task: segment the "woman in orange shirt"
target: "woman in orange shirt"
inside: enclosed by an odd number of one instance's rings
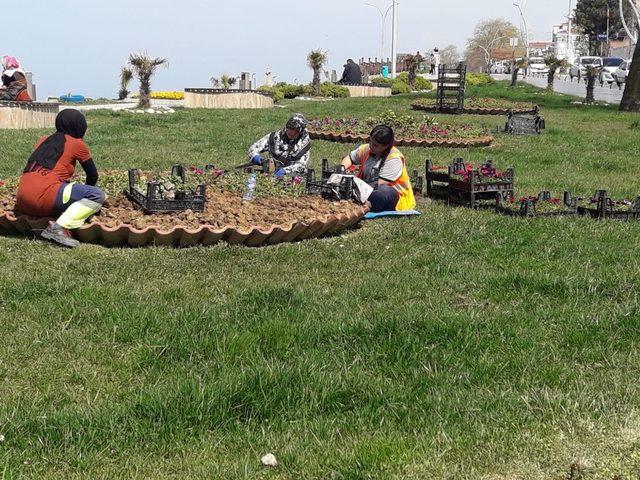
[[[70,230],[79,228],[92,215],[99,211],[105,200],[105,193],[97,187],[98,173],[88,148],[82,139],[87,131],[87,120],[79,111],[68,109],[59,113],[56,119],[56,133],[48,137],[41,138],[37,143],[34,151],[31,155],[20,179],[15,210],[23,214],[39,217],[59,216],[57,220],[49,225],[40,235],[44,238],[67,247],[75,247],[80,243],[72,237]],[[86,175],[86,184],[78,184],[70,181],[75,171],[76,161],[80,163]]]

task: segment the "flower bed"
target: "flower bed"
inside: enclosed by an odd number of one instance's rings
[[[333,119],[328,117],[310,120],[309,131],[311,138],[348,143],[364,143],[368,141],[370,131],[377,125],[384,124],[393,127],[397,146],[428,147],[442,147],[461,148],[490,145],[494,139],[486,133],[484,129],[465,124],[438,123],[434,118],[424,116],[420,118],[410,115],[399,115],[392,111],[388,111],[381,115],[362,119],[356,118]]]
[[[157,92],[152,92],[150,96],[151,99],[180,100],[184,100],[185,96],[184,92],[174,91],[159,91]]]
[[[218,169],[193,168],[188,174],[186,185],[201,181],[207,185],[205,210],[199,214],[190,210],[176,213],[146,214],[134,206],[123,193],[129,181],[126,172],[104,172],[99,183],[110,195],[102,210],[75,233],[82,242],[102,243],[108,246],[176,245],[186,246],[215,244],[220,241],[251,246],[288,242],[315,237],[344,230],[358,223],[366,213],[366,209],[351,202],[329,202],[318,196],[305,195],[302,179],[281,183],[266,175],[259,179],[254,202],[243,203],[241,196],[247,176],[240,173],[226,173]],[[0,186],[0,231],[26,234],[45,227],[49,219],[26,217],[13,212],[17,180],[13,179]]]
[[[524,114],[525,113],[538,113],[538,108],[536,104],[525,102],[516,102],[504,99],[480,97],[465,97],[464,107],[461,112],[444,110],[438,113],[457,113],[468,114],[491,115],[506,115],[510,113]],[[437,113],[436,99],[420,99],[413,102],[410,107],[414,110]]]

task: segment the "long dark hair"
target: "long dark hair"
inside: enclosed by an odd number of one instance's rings
[[[383,159],[386,159],[394,145],[395,141],[393,129],[386,125],[379,125],[374,127],[370,134],[370,138],[379,144],[387,147],[384,154]]]

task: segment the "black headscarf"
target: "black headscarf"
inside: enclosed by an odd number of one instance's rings
[[[56,133],[48,137],[30,156],[24,171],[30,171],[36,164],[48,170],[52,170],[64,152],[65,140],[65,134],[79,139],[83,138],[87,129],[87,123],[83,114],[77,110],[71,109],[65,109],[57,115],[55,124],[56,128]]]

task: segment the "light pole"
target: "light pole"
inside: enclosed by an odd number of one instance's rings
[[[572,49],[572,43],[573,45],[572,36],[572,0],[569,0],[568,22],[567,41],[567,62],[571,62],[573,60]]]
[[[393,0],[393,5],[392,3],[393,11],[393,19],[392,24],[393,22],[392,35],[392,71],[391,75],[392,79],[396,79],[397,69],[397,0]]]
[[[370,3],[366,3],[363,5],[372,7],[378,10],[381,16],[382,21],[381,42],[380,55],[381,63],[385,62],[384,61],[384,50],[385,38],[386,20],[389,12],[394,5],[390,5],[384,13],[381,8],[376,5]]]
[[[529,58],[529,37],[527,23],[521,8],[519,4],[517,3],[513,3],[513,4],[518,10],[520,14],[522,22],[524,25],[525,33],[524,31],[525,39],[526,53],[526,57]]]

